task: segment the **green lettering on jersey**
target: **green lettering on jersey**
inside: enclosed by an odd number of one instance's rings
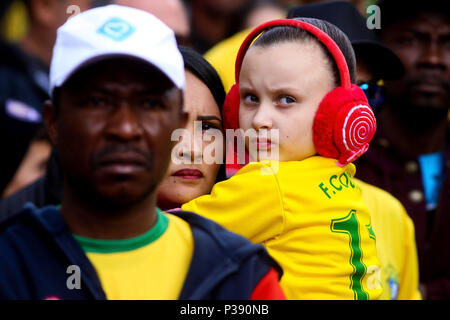
[[[356,216],[356,210],[352,209],[347,216],[337,219],[332,219],[330,228],[332,232],[348,234],[349,238],[349,246],[351,252],[349,262],[353,269],[353,272],[350,276],[350,287],[354,293],[354,298],[358,300],[369,300],[369,294],[363,290],[362,281],[366,273],[367,269],[362,260],[363,255],[360,243],[359,223]]]

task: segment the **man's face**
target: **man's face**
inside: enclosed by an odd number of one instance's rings
[[[423,12],[409,19],[405,19],[382,30],[381,40],[397,54],[405,66],[405,76],[399,80],[385,82],[390,96],[396,101],[406,102],[409,107],[423,108],[427,110],[446,111],[450,105],[450,21],[447,16],[437,13]]]
[[[181,92],[173,86],[169,80],[158,71],[142,63],[124,59],[114,59],[98,63],[79,72],[68,81],[60,90],[58,109],[46,112],[46,120],[52,139],[60,153],[67,184],[76,192],[95,199],[100,199],[110,203],[130,204],[143,199],[150,195],[164,176],[169,162],[172,147],[171,132],[185,123],[181,109]]]

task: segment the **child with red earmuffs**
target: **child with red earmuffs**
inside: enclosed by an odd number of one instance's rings
[[[239,129],[241,142],[245,145],[247,163],[243,166],[235,163],[239,156],[239,143],[233,145],[231,152],[234,163],[227,163],[228,169],[237,171],[231,178],[215,185],[209,195],[204,195],[183,205],[181,210],[194,211],[255,242],[263,244],[285,271],[280,282],[287,299],[377,299],[382,291],[380,283],[380,265],[376,254],[375,235],[371,226],[370,214],[362,199],[360,190],[352,181],[356,169],[352,162],[366,151],[376,129],[375,118],[362,90],[353,83],[355,79],[355,59],[352,47],[346,35],[332,24],[316,19],[300,18],[270,21],[254,29],[242,44],[236,59],[236,83],[229,92],[223,110],[225,129]],[[253,130],[257,135],[246,135]]]

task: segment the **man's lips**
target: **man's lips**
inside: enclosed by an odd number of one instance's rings
[[[201,171],[197,169],[191,169],[185,168],[187,169],[183,169],[179,170],[172,174],[172,176],[179,177],[183,179],[191,180],[195,180],[199,179],[203,177],[203,175]]]
[[[132,153],[124,153],[122,154],[110,154],[102,158],[98,163],[99,168],[107,170],[117,174],[128,174],[133,173],[147,168],[147,163],[141,155]]]
[[[438,83],[431,83],[423,82],[421,83],[416,83],[413,88],[418,91],[424,92],[427,93],[440,93],[444,91],[444,88]]]
[[[448,81],[445,81],[443,77],[438,73],[434,72],[423,72],[419,74],[416,74],[415,77],[410,79],[410,84],[414,90],[429,93],[439,93],[447,91],[449,87]]]

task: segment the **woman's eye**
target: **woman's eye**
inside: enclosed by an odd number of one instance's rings
[[[220,128],[216,125],[208,122],[202,121],[202,130],[205,131],[212,129],[218,129]]]
[[[202,130],[208,130],[213,128],[211,125],[211,124],[204,122],[202,122]]]
[[[280,103],[283,104],[288,105],[296,102],[296,101],[293,97],[289,96],[285,95],[287,96],[281,96],[279,99]]]

